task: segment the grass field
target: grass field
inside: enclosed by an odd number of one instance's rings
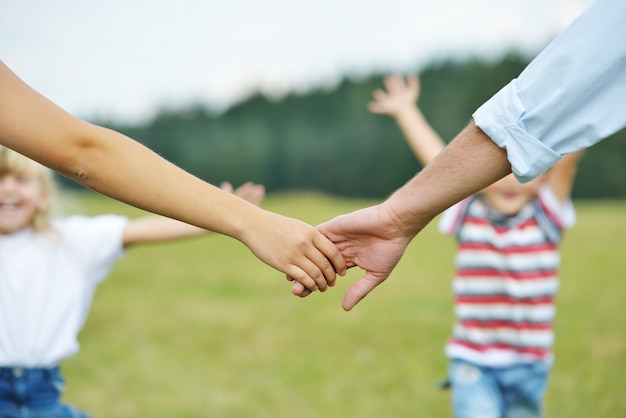
[[[361,273],[354,269],[326,294],[315,294],[304,300],[291,296],[290,287],[282,275],[261,263],[241,243],[218,235],[172,244],[162,244],[132,248],[97,292],[92,311],[81,337],[81,352],[63,365],[68,384],[65,400],[101,418],[148,417],[224,417],[311,418],[450,417],[448,392],[437,390],[437,381],[445,376],[446,362],[442,350],[453,321],[450,286],[454,241],[437,233],[434,222],[413,242],[391,277],[350,313],[343,312],[340,305],[345,290]],[[556,360],[546,402],[546,417],[626,417],[626,244],[626,202],[576,202],[579,223],[565,237],[556,329]],[[270,196],[262,206],[315,224],[371,203],[305,194]],[[71,209],[83,213],[123,213],[137,217],[141,212],[105,198],[90,194],[79,198]]]

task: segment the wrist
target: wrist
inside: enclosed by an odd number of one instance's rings
[[[416,115],[420,113],[418,108],[412,104],[407,104],[402,106],[395,111],[393,115],[394,119],[398,121],[402,121],[415,119]]]
[[[421,198],[417,192],[413,192],[412,189],[405,186],[394,193],[384,202],[381,205],[381,209],[386,213],[389,220],[400,233],[400,235],[411,238],[418,234],[438,213],[430,210],[426,202]]]

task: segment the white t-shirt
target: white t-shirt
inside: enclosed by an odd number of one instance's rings
[[[86,320],[96,288],[107,276],[115,264],[124,253],[122,242],[123,231],[128,221],[125,217],[114,215],[102,215],[94,217],[74,216],[53,221],[54,235],[41,234],[30,229],[13,234],[0,236],[0,366],[49,367],[57,365],[61,360],[78,352],[79,348],[77,337]]]

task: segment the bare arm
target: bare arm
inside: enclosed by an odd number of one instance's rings
[[[133,245],[145,243],[171,241],[209,234],[212,232],[171,218],[158,215],[149,215],[129,221],[124,230],[123,237],[123,246],[127,248]],[[234,190],[229,182],[221,185],[222,190],[232,193],[256,205],[258,205],[265,196],[265,188],[261,185],[259,185],[248,182]]]
[[[409,145],[418,159],[424,166],[430,163],[445,147],[445,143],[428,122],[417,105],[420,93],[420,82],[418,76],[410,76],[405,83],[401,76],[394,75],[384,78],[385,90],[379,89],[374,91],[373,96],[374,100],[368,104],[368,109],[373,113],[387,115],[391,117],[396,121]]]
[[[401,224],[406,224],[407,231],[414,225],[414,234],[418,233],[427,223],[444,210],[466,197],[470,196],[503,177],[512,171],[506,156],[506,151],[498,146],[471,121],[452,142],[427,167],[404,186],[397,191],[384,203]]]
[[[547,184],[560,202],[563,203],[570,197],[577,170],[578,164],[584,153],[584,150],[566,155],[553,166],[547,173]]]
[[[18,78],[5,64],[0,61],[0,143],[48,166],[64,175],[97,191],[137,207],[232,237],[242,242],[261,260],[296,280],[311,290],[324,290],[335,282],[336,272],[342,274],[345,270],[344,260],[332,242],[306,223],[267,211],[202,181],[170,163],[137,142],[117,132],[90,124],[72,116],[32,89]]]

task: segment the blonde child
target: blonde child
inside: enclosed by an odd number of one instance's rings
[[[565,156],[546,174],[522,184],[511,174],[446,210],[440,219],[440,230],[455,237],[459,244],[455,260],[457,270],[453,282],[457,322],[445,351],[450,360],[449,380],[452,388],[452,406],[456,417],[492,418],[509,417],[539,417],[552,359],[554,299],[558,286],[559,245],[564,230],[572,226],[576,218],[570,195],[578,161],[582,154],[578,152]],[[412,150],[423,165],[427,165],[444,149],[445,143],[432,128],[416,105],[420,91],[419,78],[410,76],[406,82],[400,76],[390,76],[383,81],[387,90],[375,90],[369,111],[390,116],[396,120]]]
[[[152,215],[132,220],[119,215],[53,217],[51,210],[55,196],[55,184],[51,170],[30,159],[0,145],[0,417],[82,417],[87,416],[60,401],[64,381],[58,367],[62,360],[76,354],[79,349],[77,337],[86,319],[96,288],[106,277],[126,248],[142,243],[168,241],[207,234],[209,231],[162,216]],[[256,205],[264,198],[264,186],[246,183],[233,193]],[[221,187],[232,193],[232,187],[226,183]]]

